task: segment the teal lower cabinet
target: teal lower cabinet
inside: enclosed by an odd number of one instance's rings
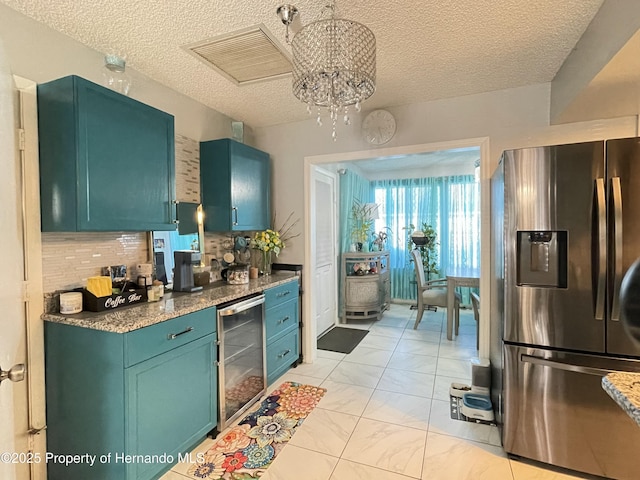
[[[45,323],[47,406],[47,450],[50,455],[80,455],[81,461],[67,465],[49,461],[48,466],[48,480],[73,480],[77,479],[126,480],[157,479],[204,438],[217,424],[216,308],[209,308],[124,334],[113,333],[49,322]]]
[[[267,376],[267,384],[270,385],[277,379],[300,360],[299,313],[299,287],[298,280],[296,279],[290,282],[265,290],[265,329]]]

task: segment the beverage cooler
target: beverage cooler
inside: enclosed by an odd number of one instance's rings
[[[219,413],[218,430],[222,431],[225,427],[239,417],[266,392],[266,371],[263,318],[265,297],[262,294],[248,297],[218,306],[217,313],[219,342],[218,357],[219,385]]]

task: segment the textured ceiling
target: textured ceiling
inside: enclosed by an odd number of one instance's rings
[[[366,110],[503,89],[551,81],[604,0],[388,0],[381,2],[366,0],[337,1],[339,16],[363,23],[373,30],[377,40],[377,92],[363,105]],[[276,0],[230,0],[226,1],[180,0],[145,1],[141,0],[0,0],[5,4],[101,52],[118,52],[126,55],[128,66],[228,116],[254,127],[259,127],[307,119],[306,108],[291,94],[290,77],[244,86],[237,86],[184,51],[181,46],[263,23],[283,45],[285,30],[275,12],[280,3]],[[294,3],[300,9],[303,25],[316,18],[327,0],[301,0]]]

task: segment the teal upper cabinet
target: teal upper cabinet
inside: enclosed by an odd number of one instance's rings
[[[173,116],[125,96],[76,76],[69,76],[38,86],[42,230],[63,232],[84,231],[128,231],[175,230],[175,141]]]
[[[218,232],[262,230],[270,227],[270,161],[269,154],[230,139],[201,142],[200,152],[201,198],[205,217],[204,221],[205,231]]]

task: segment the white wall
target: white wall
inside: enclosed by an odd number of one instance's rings
[[[550,83],[409,105],[386,108],[396,116],[397,132],[391,141],[383,146],[385,151],[391,148],[485,137],[489,139],[490,149],[489,162],[483,165],[483,174],[486,182],[496,168],[501,152],[507,149],[546,144],[577,142],[600,138],[636,136],[636,117],[549,126]],[[338,125],[338,141],[332,142],[330,124],[326,120],[320,128],[313,117],[306,121],[255,129],[255,146],[270,153],[273,161],[273,205],[281,217],[292,211],[305,223],[303,169],[305,157],[316,157],[319,163],[324,155],[371,150],[371,146],[364,141],[360,133],[361,122],[367,112],[365,102],[363,111],[356,115],[352,114],[352,126]],[[298,237],[281,254],[280,260],[289,263],[304,263],[303,237]],[[489,218],[490,209],[487,201],[483,218]]]
[[[379,150],[379,155],[366,144],[359,133],[360,125],[365,112],[353,119],[353,126],[339,129],[337,142],[332,141],[329,126],[319,127],[314,120],[263,128],[255,130],[256,145],[271,154],[274,164],[272,183],[274,208],[285,215],[291,211],[305,223],[305,180],[305,164],[346,161],[356,159],[393,155],[422,144],[425,152],[438,149],[438,144],[451,148],[470,146],[466,139],[478,139],[476,145],[481,146],[481,202],[482,210],[481,231],[481,290],[485,298],[491,298],[490,271],[491,264],[490,237],[491,227],[490,178],[498,163],[501,153],[506,149],[548,144],[565,143],[636,135],[636,116],[609,120],[549,126],[550,84],[532,86],[404,106],[387,108],[395,115],[397,122],[397,135]],[[278,260],[283,262],[309,264],[304,248],[305,236],[304,231],[302,236],[291,241]],[[480,355],[489,357],[489,310],[483,309],[481,313]],[[309,359],[315,357],[315,343],[307,328],[303,333],[305,350]],[[312,318],[311,302],[306,298],[304,318]],[[308,272],[304,283],[307,290],[310,285]],[[314,226],[307,226],[307,232],[311,232]]]

